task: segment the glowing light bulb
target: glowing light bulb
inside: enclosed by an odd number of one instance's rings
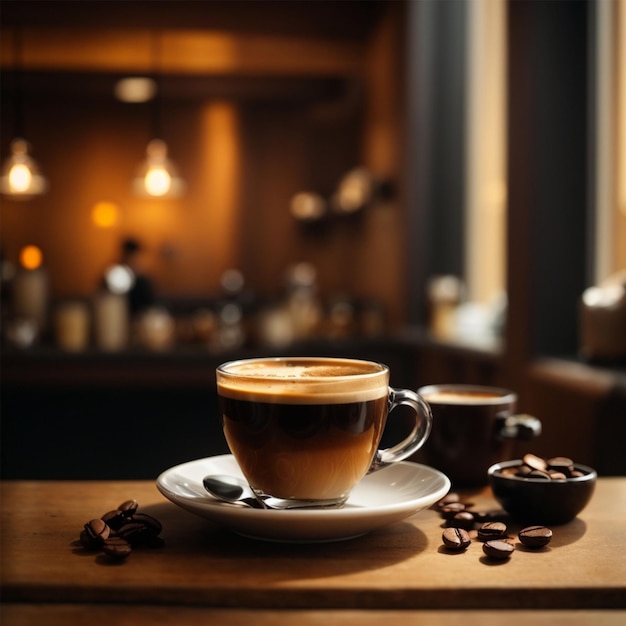
[[[15,163],[11,168],[8,175],[10,188],[15,193],[23,193],[27,191],[32,182],[32,174],[28,166],[23,163]]]
[[[154,139],[148,144],[146,158],[139,171],[138,175],[133,184],[137,195],[156,197],[174,197],[182,194],[185,186],[181,178],[177,175],[175,166],[169,159],[167,155],[167,146],[162,140]]]
[[[165,167],[161,165],[156,165],[149,168],[145,177],[145,185],[147,193],[153,196],[162,196],[168,193],[171,187],[171,176]]]
[[[38,167],[36,163],[28,153],[28,145],[26,141],[18,138],[13,140],[11,144],[11,156],[6,160],[3,170],[3,175],[0,181],[0,186],[1,190],[4,194],[11,195],[18,197],[28,197],[40,194],[45,192],[47,187],[47,182],[39,173]]]

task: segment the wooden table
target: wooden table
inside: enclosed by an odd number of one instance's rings
[[[406,520],[351,541],[307,545],[267,543],[241,538],[183,510],[163,498],[151,481],[87,482],[4,482],[1,486],[1,569],[3,626],[19,624],[134,624],[176,623],[181,626],[200,622],[243,624],[345,624],[406,623],[407,619],[434,626],[452,624],[462,618],[464,625],[525,624],[531,617],[536,625],[582,624],[609,625],[626,623],[626,478],[600,478],[592,501],[574,522],[553,528],[554,537],[548,548],[537,552],[516,550],[509,562],[495,565],[486,561],[477,542],[462,554],[447,554],[441,547],[442,521],[434,510],[423,511]],[[84,522],[101,515],[131,497],[139,501],[140,509],[162,521],[165,547],[135,549],[129,559],[119,565],[81,547],[77,540]],[[483,509],[497,506],[488,489],[463,495]]]

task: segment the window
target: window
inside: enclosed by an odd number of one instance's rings
[[[618,272],[626,271],[626,0],[616,0],[612,2],[598,2],[595,39],[597,48],[595,58],[597,101],[595,116],[597,143],[595,170],[596,185],[594,202],[595,210],[595,257],[592,275],[595,283],[600,283]]]

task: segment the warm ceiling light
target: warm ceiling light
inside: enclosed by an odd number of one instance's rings
[[[17,198],[26,199],[44,193],[47,188],[47,183],[44,177],[40,174],[38,165],[29,154],[29,144],[24,140],[23,123],[23,102],[22,77],[20,69],[22,53],[22,32],[18,29],[13,36],[13,55],[15,60],[14,77],[15,82],[14,101],[15,106],[14,117],[14,138],[10,146],[11,154],[4,163],[0,180],[0,193]]]
[[[175,197],[181,195],[184,190],[184,182],[178,175],[174,165],[167,155],[167,145],[161,139],[154,139],[147,145],[146,158],[139,170],[133,184],[136,194],[153,197]]]
[[[153,99],[156,95],[157,89],[156,81],[151,78],[145,77],[129,77],[118,80],[114,87],[114,93],[117,99],[124,102],[133,103],[139,103],[146,102]]]
[[[20,250],[19,257],[19,261],[21,266],[26,269],[33,270],[41,266],[43,261],[43,255],[41,250],[39,247],[32,245],[27,245]]]
[[[11,154],[5,162],[0,181],[0,188],[2,193],[16,197],[27,198],[44,193],[48,187],[45,179],[39,172],[39,168],[36,162],[28,153],[28,144],[24,139],[18,138],[11,141]]]
[[[154,89],[151,109],[152,135],[153,139],[148,143],[145,160],[141,165],[137,176],[133,182],[135,193],[140,196],[146,196],[155,198],[176,197],[182,194],[185,189],[184,181],[178,175],[174,165],[167,155],[168,148],[165,142],[161,139],[161,101],[162,91],[160,83],[161,76],[159,71],[161,52],[161,40],[159,35],[155,33],[152,42],[152,51],[155,70],[155,78],[152,82]]]

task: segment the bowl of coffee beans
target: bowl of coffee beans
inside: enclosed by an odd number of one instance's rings
[[[488,471],[489,482],[494,495],[505,511],[518,521],[554,525],[567,523],[576,517],[584,508],[590,500],[594,492],[597,476],[595,469],[577,463],[566,457],[554,457],[546,459],[533,454],[527,454],[521,459],[502,462],[491,466]]]

